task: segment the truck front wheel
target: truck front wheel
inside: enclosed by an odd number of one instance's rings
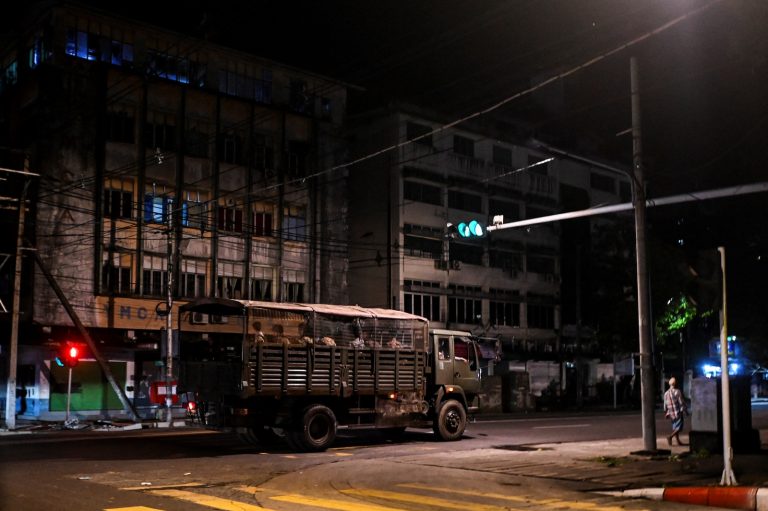
[[[335,440],[337,428],[337,423],[335,415],[331,409],[323,405],[318,404],[314,404],[304,408],[299,417],[298,424],[286,431],[286,439],[290,446],[298,450],[314,452],[319,452],[325,450],[332,445]]]
[[[433,425],[433,430],[442,440],[449,441],[459,440],[465,431],[467,419],[466,412],[461,403],[452,399],[448,399],[442,404],[439,409]]]

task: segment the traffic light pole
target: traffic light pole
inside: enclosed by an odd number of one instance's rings
[[[64,423],[65,427],[69,425],[70,419],[71,394],[72,380],[72,376],[73,368],[69,366],[68,371],[68,376],[67,395],[66,410],[65,421]]]

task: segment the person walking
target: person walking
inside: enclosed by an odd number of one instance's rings
[[[684,426],[684,416],[687,411],[686,404],[681,391],[676,386],[676,379],[672,376],[669,380],[669,388],[664,395],[664,408],[666,417],[671,420],[672,432],[667,437],[668,444],[672,446],[672,438],[676,439],[679,445],[688,445],[681,442],[679,435]]]

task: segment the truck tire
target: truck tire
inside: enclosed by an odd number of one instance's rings
[[[252,445],[271,446],[281,441],[281,437],[270,427],[266,426],[257,426],[255,427],[245,427],[237,428],[236,433],[241,442]]]
[[[303,409],[295,426],[286,431],[286,439],[289,445],[297,451],[317,452],[324,451],[332,445],[336,438],[337,422],[335,415],[331,409],[321,404],[312,404]]]
[[[449,399],[442,404],[439,409],[433,425],[433,429],[435,433],[441,440],[452,441],[459,440],[462,436],[465,430],[467,421],[466,411],[460,402],[453,399]]]

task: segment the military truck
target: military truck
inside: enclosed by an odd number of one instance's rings
[[[203,425],[213,428],[232,428],[245,441],[264,444],[283,439],[297,451],[323,451],[333,444],[339,428],[379,428],[396,435],[408,427],[433,429],[438,438],[449,441],[461,439],[469,416],[478,410],[480,387],[479,351],[475,340],[467,331],[431,330],[425,318],[395,310],[334,305],[283,303],[222,299],[202,299],[180,306],[178,329],[180,333],[179,391],[191,396],[190,407]]]

